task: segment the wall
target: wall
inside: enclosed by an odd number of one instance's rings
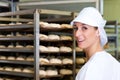
[[[119,10],[120,6],[120,0],[104,0],[104,18],[107,20],[118,20],[119,24],[120,22],[120,8]]]

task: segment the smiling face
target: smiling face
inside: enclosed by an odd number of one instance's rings
[[[83,49],[86,49],[93,46],[95,42],[98,42],[99,38],[98,39],[99,33],[99,32],[97,28],[98,27],[95,27],[85,24],[78,22],[74,22],[73,29],[74,27],[74,34],[78,44],[78,48],[79,47]]]

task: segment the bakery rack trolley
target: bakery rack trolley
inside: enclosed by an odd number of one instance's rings
[[[106,32],[107,32],[108,40],[108,49],[105,50],[110,51],[110,54],[112,50],[113,52],[112,56],[113,55],[118,61],[118,55],[119,57],[118,52],[118,21],[116,20],[109,20],[111,21],[107,21],[105,28]],[[114,46],[109,44],[113,43],[114,45]],[[111,47],[112,46],[114,47]]]
[[[8,12],[0,13],[0,21],[4,21],[8,22],[6,21],[17,22],[21,22],[25,23],[25,25],[23,26],[2,26],[1,25],[0,30],[10,29],[13,30],[11,29],[15,30],[13,29],[19,29],[23,28],[24,29],[28,28],[32,28],[34,33],[34,37],[27,40],[34,40],[34,49],[29,51],[28,49],[27,52],[33,52],[34,54],[34,65],[33,63],[34,67],[34,75],[28,75],[26,76],[30,76],[34,77],[34,80],[40,80],[39,73],[39,68],[40,64],[39,63],[39,59],[40,55],[38,54],[40,54],[39,47],[40,43],[39,39],[40,27],[39,22],[41,21],[40,16],[41,18],[41,14],[45,14],[60,15],[67,16],[71,16],[75,15],[71,13],[73,12],[63,11],[54,10],[38,9],[34,9],[30,10],[24,10],[12,12]],[[23,16],[24,15],[32,15],[33,17],[33,19],[22,18],[19,16]],[[73,66],[75,65],[75,50],[73,50],[73,64],[74,64]],[[73,80],[75,79],[75,75],[74,70],[75,72],[75,67],[73,67],[73,75]],[[8,51],[8,52],[12,50],[4,49],[0,49],[2,51]],[[26,24],[27,23],[28,22],[35,22],[31,25]],[[25,50],[24,48],[23,50],[19,50],[20,52],[24,52]],[[75,46],[73,42],[73,47],[76,47]],[[17,50],[13,50],[14,52]],[[16,74],[14,74],[12,75],[18,75]],[[19,75],[17,76],[21,75],[22,74],[18,74]],[[12,15],[12,19],[11,17]],[[8,38],[7,40],[9,40]],[[21,38],[20,40],[22,40]],[[72,41],[74,42],[74,40]],[[74,49],[76,48],[74,48],[72,48]],[[28,26],[25,26],[26,25]]]

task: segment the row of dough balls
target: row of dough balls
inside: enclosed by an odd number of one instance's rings
[[[8,34],[0,34],[0,37],[21,37],[22,36],[33,37],[33,34],[22,34],[18,32],[17,31],[14,35],[13,32],[12,32]]]
[[[58,47],[52,46],[46,46],[40,45],[39,50],[40,48],[40,52],[72,52],[73,49],[71,47],[63,46]],[[77,47],[75,49],[77,52],[84,51],[78,47]]]
[[[58,47],[52,46],[46,46],[40,45],[39,48],[40,52],[72,52],[72,48],[71,47],[63,46]],[[25,46],[18,44],[15,46],[11,44],[7,46],[3,45],[0,45],[0,48],[22,48],[33,49],[35,47],[32,45],[27,45]],[[77,52],[84,51],[78,47],[76,47],[76,50]]]
[[[49,59],[45,58],[39,58],[40,65],[41,64],[73,64],[73,60],[69,58],[57,59],[59,58],[53,58]],[[21,56],[16,57],[12,56],[7,56],[9,57],[4,56],[0,56],[0,60],[12,60],[25,61],[34,61],[33,56],[27,56],[29,57]]]
[[[51,59],[45,58],[39,58],[40,65],[41,64],[73,64],[73,60],[69,58],[65,58],[61,59],[57,58],[49,58]],[[0,56],[0,59],[3,60],[13,60],[26,61],[34,61],[33,56],[27,56],[29,57],[23,56],[17,56],[19,57],[11,56],[6,57],[8,56]],[[86,59],[84,58],[76,58],[76,63],[79,64],[84,64],[86,61]]]
[[[0,66],[0,70],[3,71],[8,71],[19,72],[30,73],[34,73],[34,72],[33,68],[29,67],[23,68],[19,67],[15,67],[17,68],[7,66],[3,67]]]
[[[39,75],[42,77],[48,76],[52,76],[59,75],[59,74],[62,75],[70,75],[74,72],[70,69],[60,69],[59,71],[55,70],[39,70]]]
[[[39,36],[40,40],[72,40],[72,37],[70,36],[64,35],[60,35],[60,36],[55,34],[51,34],[47,35],[43,34],[40,34],[40,38]]]
[[[47,28],[71,28],[73,27],[69,24],[62,24],[52,23],[44,22],[40,22],[39,21],[40,27]]]
[[[56,69],[49,69],[47,70],[39,70],[39,75],[42,76],[54,76],[59,74],[60,72],[60,74],[64,75],[68,75],[72,74],[72,70],[68,69],[60,69],[58,73],[58,70]],[[0,71],[5,71],[18,72],[30,73],[34,73],[34,72],[33,68],[28,67],[24,68],[20,68],[20,67],[17,68],[5,66],[6,67],[0,67]]]
[[[0,48],[34,48],[34,46],[32,45],[27,45],[25,46],[18,44],[15,46],[11,44],[7,46],[3,45],[0,45]]]
[[[45,58],[40,58],[40,64],[73,64],[73,60],[69,58],[57,59],[59,58],[53,58],[49,59]]]
[[[72,52],[72,48],[71,47],[63,46],[59,47],[51,46],[45,47],[47,46],[40,45],[39,50],[40,48],[40,52]]]
[[[40,27],[47,28],[71,28],[73,27],[69,24],[62,24],[52,23],[44,22],[40,21],[39,23]],[[18,22],[17,23],[13,23],[5,24],[0,24],[0,26],[15,25],[20,25],[24,23]],[[29,22],[26,24],[33,24],[33,22]]]

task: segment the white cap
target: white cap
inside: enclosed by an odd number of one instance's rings
[[[72,26],[74,23],[75,22],[79,22],[93,26],[98,27],[99,33],[100,33],[99,36],[100,34],[101,45],[104,46],[108,41],[106,33],[104,29],[105,23],[106,25],[106,20],[103,19],[103,18],[97,9],[93,7],[87,7],[83,9],[78,15],[71,23]]]

